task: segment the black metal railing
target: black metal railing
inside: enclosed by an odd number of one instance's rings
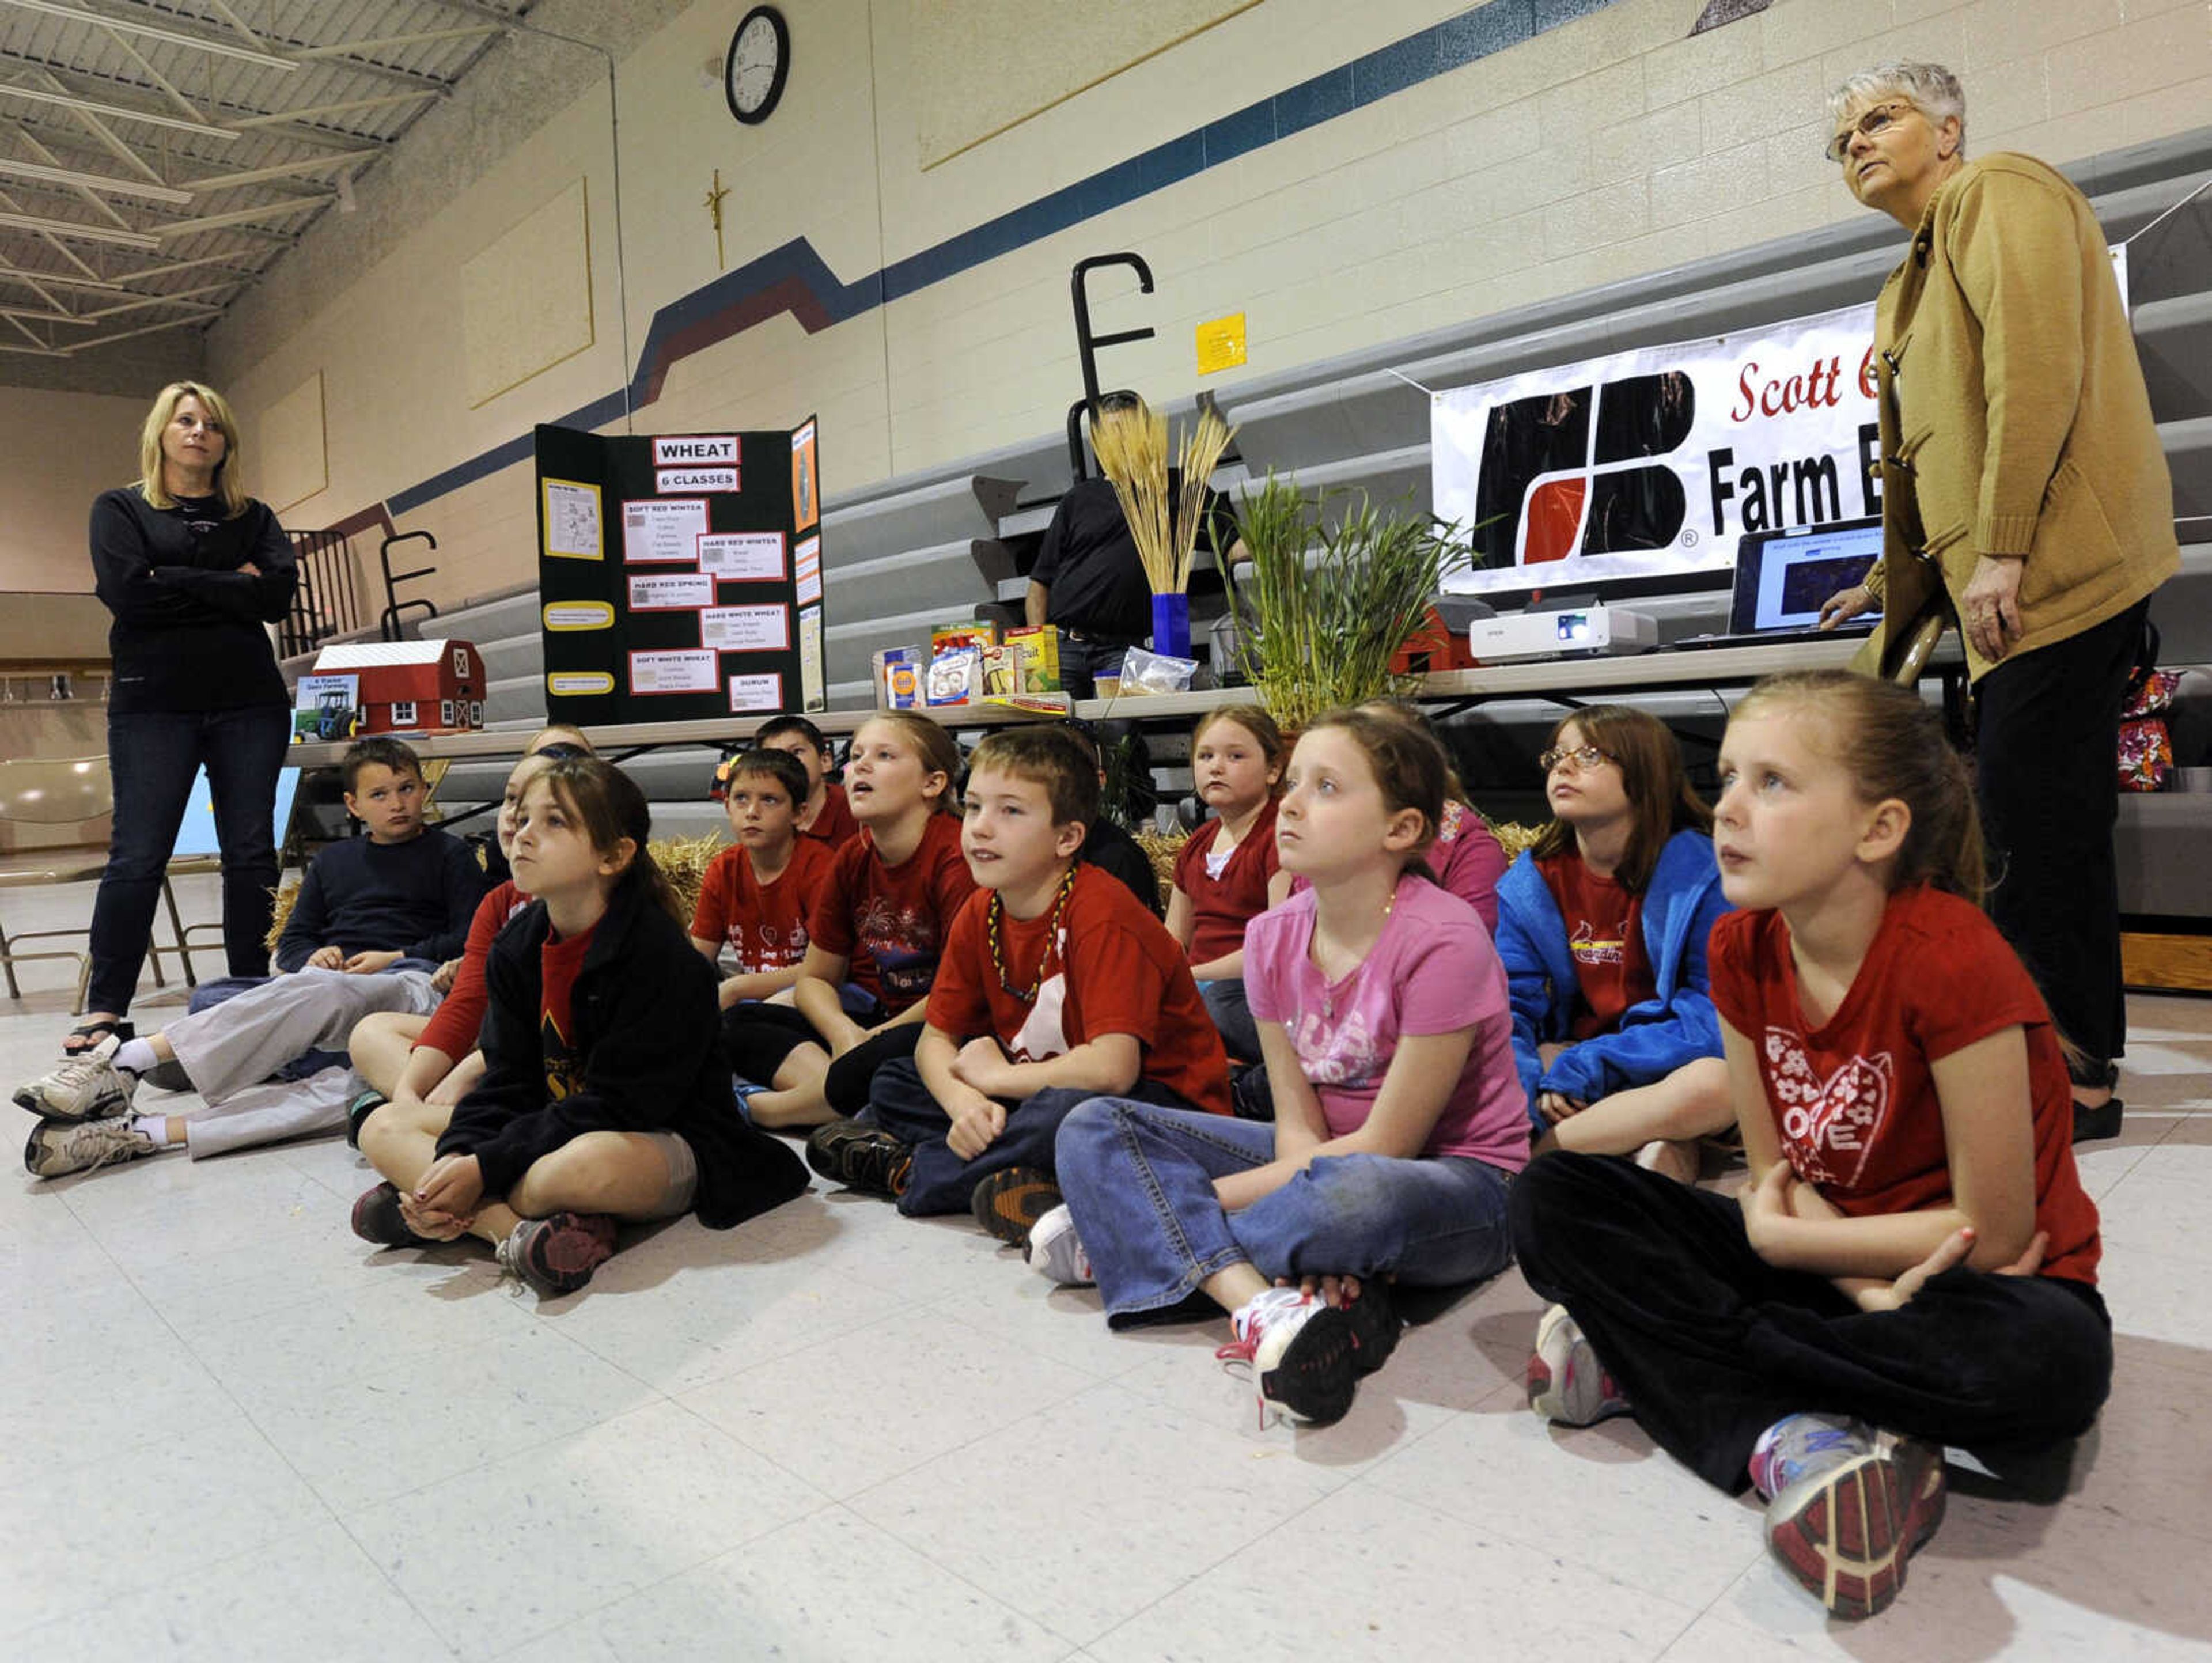
[[[313,652],[323,641],[360,630],[366,622],[354,555],[349,538],[332,530],[289,531],[298,569],[298,581],[289,613],[280,627],[280,656],[289,658]]]

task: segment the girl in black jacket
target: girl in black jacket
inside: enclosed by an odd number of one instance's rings
[[[485,1075],[459,1103],[442,1136],[423,1132],[363,1142],[389,1181],[356,1204],[356,1230],[384,1246],[419,1245],[471,1233],[495,1245],[501,1265],[548,1296],[580,1289],[612,1252],[617,1223],[696,1213],[709,1228],[729,1228],[802,1192],[809,1178],[793,1152],[741,1118],[719,1054],[715,974],[689,943],[676,897],[647,851],[648,808],[635,783],[598,757],[557,761],[532,780],[518,809],[512,858],[515,885],[534,901],[501,932],[486,959]]]

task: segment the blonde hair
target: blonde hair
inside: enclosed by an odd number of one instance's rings
[[[1904,96],[1937,126],[1948,117],[1959,121],[1958,158],[1966,155],[1966,110],[1963,89],[1954,74],[1938,64],[1892,60],[1855,73],[1838,84],[1829,94],[1826,104],[1832,131],[1855,114],[1888,98]]]
[[[1984,842],[1970,768],[1946,736],[1940,713],[1922,703],[1917,691],[1844,670],[1793,672],[1764,678],[1738,703],[1732,719],[1786,706],[1822,717],[1828,750],[1850,774],[1859,798],[1870,804],[1893,798],[1906,804],[1911,822],[1889,877],[1892,890],[1925,882],[1983,905],[1987,887]]]
[[[906,709],[890,709],[875,711],[861,726],[882,724],[894,726],[921,760],[925,774],[942,774],[945,785],[932,805],[934,811],[957,816],[962,810],[955,786],[963,762],[958,745],[948,731],[930,718]]]
[[[243,487],[239,463],[240,446],[236,422],[226,400],[214,388],[190,380],[171,383],[158,394],[142,428],[138,488],[147,503],[157,509],[174,508],[177,501],[168,493],[164,478],[163,434],[183,398],[197,398],[225,441],[223,458],[216,464],[213,476],[214,489],[223,503],[225,519],[234,519],[243,513],[252,501]]]

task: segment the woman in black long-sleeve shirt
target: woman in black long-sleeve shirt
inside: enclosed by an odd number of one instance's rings
[[[122,1031],[148,946],[162,881],[198,768],[207,767],[222,858],[224,937],[230,974],[264,976],[276,861],[273,825],[276,785],[289,741],[288,696],[265,628],[286,616],[297,578],[290,544],[271,511],[246,495],[239,478],[236,425],[222,396],[198,383],[178,382],[161,390],[143,428],[139,481],[101,494],[91,510],[90,545],[98,595],[112,614],[108,739],[115,813],[110,858],[95,902],[91,928],[92,974],[85,1020],[70,1033],[69,1049],[94,1044],[111,1030]]]

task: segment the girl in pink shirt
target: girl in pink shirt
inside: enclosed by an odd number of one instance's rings
[[[1308,877],[1313,888],[1255,919],[1246,932],[1244,976],[1275,1102],[1273,1126],[1101,1096],[1078,1108],[1060,1129],[1055,1155],[1066,1203],[1038,1222],[1029,1242],[1031,1265],[1062,1282],[1097,1280],[1109,1321],[1119,1326],[1178,1311],[1200,1295],[1230,1313],[1233,1340],[1219,1355],[1250,1362],[1262,1405],[1304,1421],[1331,1422],[1348,1411],[1358,1378],[1381,1366],[1398,1337],[1389,1282],[1448,1286],[1494,1275],[1510,1258],[1504,1228],[1508,1184],[1528,1157],[1504,971],[1474,908],[1435,884],[1421,861],[1443,810],[1446,760],[1434,737],[1401,721],[1356,710],[1322,717],[1297,742],[1276,826],[1282,869]]]

